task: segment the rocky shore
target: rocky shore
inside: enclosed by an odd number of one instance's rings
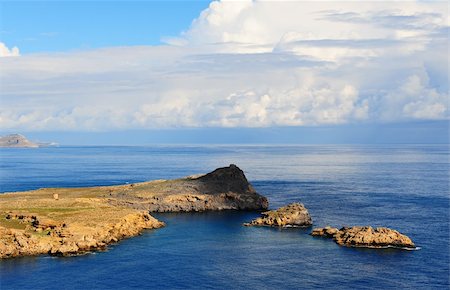
[[[109,244],[120,240],[126,238],[135,236],[139,234],[145,229],[151,229],[163,227],[164,223],[157,220],[145,212],[130,214],[122,218],[118,223],[105,225],[100,227],[89,230],[78,227],[69,226],[49,220],[43,221],[35,216],[26,216],[14,214],[10,219],[15,219],[20,223],[25,224],[25,230],[11,229],[0,227],[0,257],[5,258],[45,254],[58,255],[62,256],[75,255],[90,251],[103,249]]]
[[[333,239],[338,245],[350,247],[382,248],[387,248],[391,247],[396,248],[414,249],[416,247],[410,238],[402,234],[395,230],[383,227],[373,228],[369,226],[355,226],[353,227],[343,227],[340,229],[329,227],[313,229],[311,235]]]
[[[221,210],[231,209],[238,210],[263,210],[268,208],[268,200],[256,192],[246,178],[242,170],[234,165],[217,169],[210,173],[173,180],[162,180],[125,185],[82,188],[45,188],[31,191],[0,194],[0,258],[46,254],[68,256],[105,248],[108,244],[140,234],[143,230],[159,228],[165,225],[151,216],[148,212],[171,212]]]
[[[264,215],[253,220],[249,223],[243,224],[246,226],[263,226],[286,227],[307,227],[312,225],[312,220],[310,215],[308,211],[303,204],[299,203],[293,203],[275,210],[264,212],[261,214]]]

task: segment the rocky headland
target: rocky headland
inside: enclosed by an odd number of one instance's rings
[[[303,204],[299,203],[293,203],[275,210],[263,212],[261,217],[256,218],[249,223],[243,224],[246,226],[261,226],[284,227],[308,227],[312,225],[312,220],[310,215],[308,211]]]
[[[151,212],[183,212],[217,210],[262,210],[268,208],[268,199],[258,194],[245,177],[244,172],[235,165],[232,164],[228,167],[219,168],[205,175],[196,175],[174,180],[160,180],[149,182],[139,183],[116,187],[110,187],[106,188],[106,194],[101,195],[110,204],[116,206],[125,206],[140,210],[147,210]]]
[[[246,178],[242,170],[233,164],[228,167],[216,169],[211,173],[172,180],[162,180],[115,186],[76,188],[46,188],[30,191],[0,194],[0,258],[45,254],[56,255],[74,255],[94,250],[104,249],[108,244],[116,242],[122,239],[140,234],[143,230],[161,227],[165,224],[152,217],[148,212],[174,212],[220,210],[263,210],[268,208],[268,200],[256,192]]]
[[[417,248],[410,238],[402,234],[395,230],[383,227],[373,228],[369,226],[356,226],[352,227],[343,227],[340,229],[329,227],[313,229],[311,235],[316,236],[333,239],[338,245],[350,247],[383,248],[392,248],[412,249]]]

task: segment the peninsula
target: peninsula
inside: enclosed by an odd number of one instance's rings
[[[178,212],[234,209],[239,210],[263,210],[268,208],[268,200],[254,190],[241,169],[234,165],[227,167],[219,168],[207,174],[193,176],[172,180],[159,180],[125,185],[76,188],[46,188],[30,191],[0,194],[0,258],[45,254],[58,255],[75,255],[89,251],[103,249],[109,244],[139,234],[144,230],[162,227],[164,223],[157,220],[151,216],[149,212]]]

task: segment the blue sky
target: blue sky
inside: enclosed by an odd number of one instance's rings
[[[1,40],[9,45],[21,47],[21,54],[37,52],[50,52],[92,49],[102,47],[138,45],[159,45],[162,37],[177,35],[184,30],[188,28],[192,20],[196,18],[202,10],[208,7],[210,1],[105,1],[101,2],[89,1],[36,1],[32,2],[12,1],[1,1]]]
[[[448,71],[449,20],[447,1],[399,1],[391,2],[369,1],[244,1],[51,1],[47,2],[1,1],[0,44],[0,133],[21,132],[56,139],[71,136],[100,134],[106,143],[114,143],[110,136],[148,133],[168,142],[200,141],[206,134],[212,143],[222,142],[223,136],[229,136],[231,143],[241,143],[243,136],[254,136],[251,140],[264,143],[278,139],[282,142],[362,142],[358,136],[364,136],[367,142],[381,142],[364,131],[381,136],[387,142],[439,142],[448,139],[449,101]]]

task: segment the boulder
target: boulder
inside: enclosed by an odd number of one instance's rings
[[[372,228],[371,226],[356,226],[352,227],[343,227],[340,229],[328,227],[313,229],[311,236],[319,236],[327,238],[331,238],[338,244],[342,246],[353,247],[380,248],[387,248],[391,247],[396,248],[406,248],[408,249],[415,248],[415,245],[410,238],[402,234],[395,230],[383,227]]]
[[[246,226],[264,226],[287,227],[307,227],[312,225],[312,220],[310,215],[308,211],[303,204],[299,203],[293,203],[275,210],[264,212],[262,214],[263,216],[255,219],[249,223],[243,224]]]

